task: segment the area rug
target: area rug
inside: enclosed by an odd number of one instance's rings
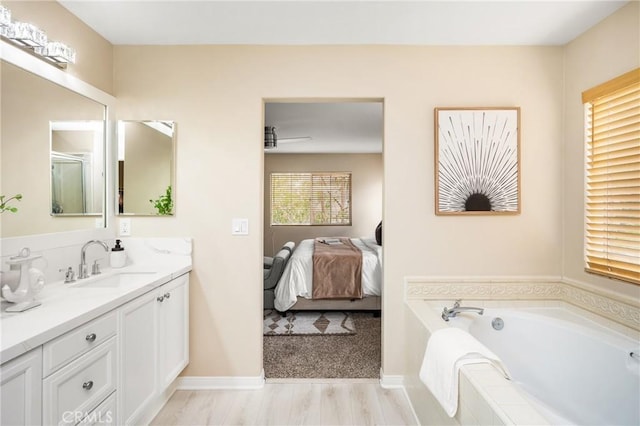
[[[356,329],[351,314],[346,312],[339,312],[335,311],[327,312],[306,311],[302,312],[289,312],[286,316],[282,316],[277,310],[264,310],[263,334],[266,336],[301,335],[351,335],[356,334]]]

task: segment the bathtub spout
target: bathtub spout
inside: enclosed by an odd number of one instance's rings
[[[442,319],[445,321],[449,321],[449,319],[456,316],[461,312],[475,312],[479,314],[479,315],[483,315],[485,309],[474,307],[460,307],[460,300],[456,300],[453,307],[451,308],[444,307],[442,314]]]

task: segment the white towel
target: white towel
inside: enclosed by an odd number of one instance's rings
[[[462,365],[476,363],[492,363],[509,380],[509,373],[498,357],[490,350],[467,332],[456,327],[448,327],[434,332],[428,341],[419,377],[436,398],[450,417],[454,417],[457,411],[458,399],[459,369]]]

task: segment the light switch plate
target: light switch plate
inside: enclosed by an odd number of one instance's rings
[[[235,218],[233,219],[232,220],[232,235],[248,235],[249,233],[248,225],[249,225],[248,219],[244,218]]]

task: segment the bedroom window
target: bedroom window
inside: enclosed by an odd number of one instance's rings
[[[617,78],[586,91],[582,95],[585,111],[586,160],[585,242],[586,271],[622,280],[640,284],[640,69],[636,69]]]
[[[271,225],[351,225],[351,173],[339,172],[321,172],[317,173],[271,173]]]

